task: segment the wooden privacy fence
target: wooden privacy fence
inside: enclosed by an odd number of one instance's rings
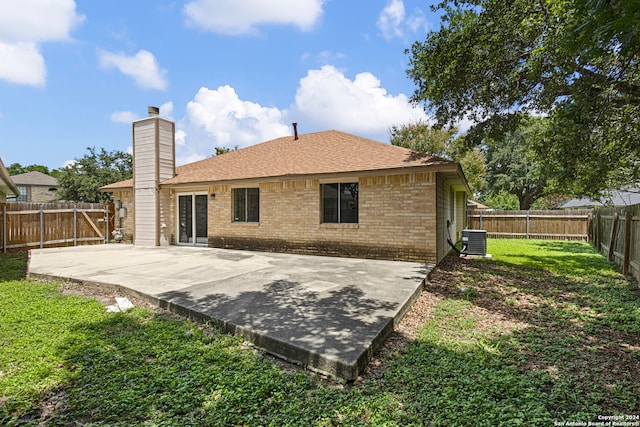
[[[541,210],[537,211],[495,210],[488,211],[471,209],[468,213],[467,228],[472,229],[479,229],[486,230],[488,238],[510,238],[558,240],[570,240],[589,241],[592,215],[592,210]]]
[[[602,208],[594,210],[593,241],[596,248],[607,256],[609,260],[620,265],[624,274],[633,276],[636,280],[640,281],[640,204],[621,208]]]
[[[24,203],[0,203],[1,216],[0,221],[0,244],[3,252],[36,248],[70,246],[104,243],[108,242],[110,232],[113,228],[110,205],[87,203],[62,203],[46,204]]]

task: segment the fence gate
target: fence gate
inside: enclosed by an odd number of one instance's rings
[[[0,222],[1,242],[2,252],[26,250],[36,248],[71,246],[107,243],[109,239],[109,232],[113,230],[112,217],[113,208],[108,204],[78,203],[61,203],[45,204],[23,203],[16,202],[0,204],[2,215]]]

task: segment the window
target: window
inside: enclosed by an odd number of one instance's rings
[[[17,188],[19,193],[16,199],[17,202],[28,202],[29,200],[29,187],[20,185],[15,187]]]
[[[259,188],[238,188],[233,190],[233,222],[259,222],[259,209],[260,205],[259,192]]]
[[[321,184],[322,211],[321,223],[358,223],[358,183],[336,183],[334,184]]]

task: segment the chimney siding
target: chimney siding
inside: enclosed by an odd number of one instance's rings
[[[133,122],[133,167],[135,215],[134,222],[134,245],[153,246],[168,245],[170,241],[170,232],[172,228],[168,222],[168,206],[161,206],[161,200],[166,199],[160,192],[160,182],[175,176],[175,123],[153,114],[152,107],[149,108],[150,117]],[[163,223],[168,227],[162,227]]]

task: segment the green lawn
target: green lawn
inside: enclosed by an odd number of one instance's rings
[[[267,357],[246,347],[239,338],[219,334],[212,328],[137,308],[125,313],[107,313],[97,301],[60,294],[56,283],[39,283],[24,279],[26,256],[0,254],[0,425],[186,426],[219,425],[371,425],[426,425],[443,426],[548,425],[564,421],[597,421],[599,415],[640,415],[640,297],[635,282],[629,282],[586,243],[548,241],[488,240],[492,260],[461,260],[451,256],[436,271],[421,298],[429,302],[429,314],[408,347],[393,351],[382,361],[388,366],[382,378],[369,378],[355,385],[337,386],[300,371],[283,370]]]

